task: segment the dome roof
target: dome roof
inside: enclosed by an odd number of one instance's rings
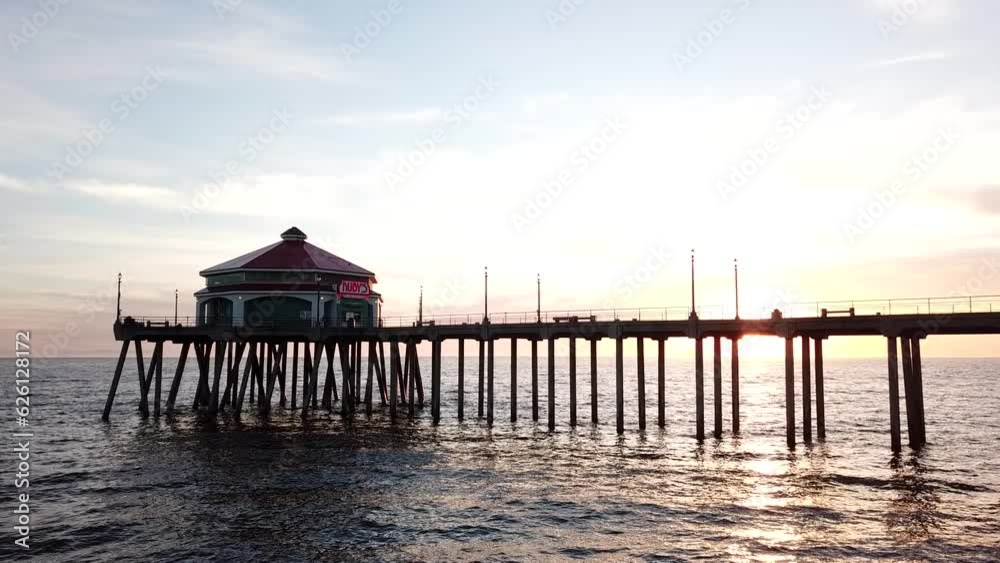
[[[295,226],[281,234],[281,241],[204,270],[199,274],[203,276],[220,274],[243,270],[264,270],[313,271],[370,278],[374,278],[374,273],[351,262],[337,256],[306,241],[307,235]]]

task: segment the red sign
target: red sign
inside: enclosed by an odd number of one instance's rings
[[[370,298],[370,288],[367,281],[344,280],[339,283],[338,290],[338,296],[343,298],[366,299]]]

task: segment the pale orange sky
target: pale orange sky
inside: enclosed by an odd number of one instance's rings
[[[534,311],[536,273],[543,276],[543,309],[688,307],[688,251],[698,249],[698,307],[711,314],[732,314],[732,259],[740,259],[743,317],[815,301],[1000,294],[1000,171],[995,164],[1000,138],[998,55],[990,16],[996,5],[975,0],[938,0],[890,30],[894,0],[785,3],[586,3],[566,21],[553,20],[538,2],[450,4],[446,26],[435,3],[412,4],[361,49],[355,35],[372,17],[365,5],[255,3],[225,14],[168,4],[144,5],[112,1],[59,13],[35,38],[10,44],[1,90],[0,207],[8,211],[0,230],[0,330],[33,328],[65,355],[113,355],[114,278],[124,272],[126,315],[172,315],[174,289],[180,289],[182,314],[192,314],[199,270],[275,241],[292,224],[303,229],[314,243],[377,273],[386,316],[416,314],[419,286],[425,288],[425,315],[481,312],[482,267],[490,266],[491,311]],[[935,338],[927,344],[926,356],[994,356],[1000,354],[997,337]],[[878,338],[831,340],[831,356],[882,356],[884,345]],[[17,31],[24,7],[0,7],[0,22]],[[703,34],[724,8],[733,12],[715,38]]]

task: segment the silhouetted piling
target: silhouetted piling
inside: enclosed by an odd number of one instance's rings
[[[786,421],[786,442],[789,448],[794,448],[796,444],[795,415],[795,394],[794,385],[795,377],[793,336],[789,335],[785,337],[785,399]]]
[[[713,435],[715,439],[721,439],[722,435],[722,413],[723,412],[721,383],[722,379],[721,336],[717,335],[713,337],[713,384],[714,426]]]
[[[731,342],[731,390],[732,412],[732,430],[734,435],[740,434],[740,382],[739,369],[740,365],[739,358],[739,337],[733,336]]]
[[[464,420],[464,405],[465,383],[465,339],[458,339],[458,383],[457,412],[458,420]]]
[[[511,422],[517,422],[517,389],[518,385],[517,372],[517,339],[513,337],[510,341],[510,364],[511,368],[510,381],[510,418]]]
[[[899,403],[898,368],[897,337],[887,337],[888,353],[889,402],[891,444],[892,452],[897,453],[901,451],[900,421]]]
[[[665,428],[665,418],[665,339],[657,339],[658,358],[657,369],[657,423],[660,428]]]
[[[695,374],[696,398],[696,439],[702,442],[705,438],[704,403],[704,361],[703,338],[699,336],[695,340],[695,361],[696,365]]]
[[[577,366],[576,361],[576,337],[569,337],[569,377],[570,391],[569,395],[570,419],[570,427],[577,427],[577,374],[576,370]]]
[[[806,444],[812,444],[812,423],[811,362],[810,340],[808,336],[803,335],[801,344],[802,348],[802,355],[801,359],[802,371],[802,391],[803,413],[803,439]]]

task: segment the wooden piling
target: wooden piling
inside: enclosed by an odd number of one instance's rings
[[[616,430],[619,435],[624,434],[624,379],[623,338],[620,333],[616,337]]]
[[[739,335],[733,335],[731,342],[731,391],[732,413],[732,426],[734,435],[739,435],[740,431],[740,384],[739,369],[740,365],[739,358]]]
[[[517,422],[517,409],[518,411],[517,398],[518,383],[517,372],[517,338],[512,338],[510,342],[510,351],[511,359],[510,364],[511,370],[510,393],[510,419],[512,423]]]
[[[893,453],[901,452],[900,420],[899,403],[897,337],[887,337],[888,353],[888,365],[890,416],[891,446]]]
[[[380,405],[385,406],[388,401],[388,380],[386,372],[386,367],[384,349],[384,342],[380,339],[377,343],[377,347],[378,357],[376,367],[376,374],[379,382],[380,400]]]
[[[319,342],[314,343],[313,366],[313,371],[311,379],[310,399],[314,410],[319,408],[319,376],[321,368],[323,364],[323,355],[325,346]]]
[[[299,342],[295,341],[293,344],[292,374],[291,389],[291,407],[293,410],[297,408],[297,391],[299,362]]]
[[[598,339],[590,339],[590,346],[591,388],[591,420],[593,425],[598,425],[598,380],[597,357],[597,349]]]
[[[161,413],[161,400],[162,378],[162,368],[163,346],[163,341],[157,343],[157,348],[155,353],[157,358],[154,386],[154,411],[153,415],[155,418],[159,418]]]
[[[457,407],[458,413],[458,420],[464,420],[464,406],[465,384],[465,344],[464,346],[465,339],[459,339],[458,342],[458,403]]]
[[[786,373],[785,384],[786,435],[786,443],[790,449],[794,449],[796,445],[795,414],[795,395],[794,384],[795,378],[793,336],[789,335],[785,337],[785,369]]]
[[[145,369],[141,341],[135,339],[134,344],[140,390],[139,412],[144,418],[149,416],[147,398],[147,391],[145,381]]]
[[[410,341],[407,345],[408,351],[407,355],[409,360],[408,397],[408,415],[410,419],[414,418],[417,401],[417,346],[414,341]]]
[[[279,380],[280,391],[279,406],[285,407],[287,403],[286,386],[289,343],[286,341],[282,343],[280,376]]]
[[[548,365],[548,407],[547,411],[548,423],[548,427],[550,431],[554,431],[556,423],[555,410],[555,338],[550,336],[548,339],[548,355],[547,359]]]
[[[646,428],[646,409],[645,386],[645,371],[644,348],[644,339],[640,336],[637,340],[637,401],[639,430],[643,432]]]
[[[103,413],[102,420],[105,422],[109,421],[110,413],[116,396],[117,390],[127,357],[128,350],[131,343],[127,340],[123,340],[119,358],[116,367]]]
[[[914,389],[911,347],[911,341],[909,337],[903,336],[900,340],[903,371],[903,376],[906,411],[906,417],[908,437],[908,443],[911,448],[915,449],[919,447],[917,416],[917,408],[915,398],[916,394]]]
[[[665,339],[657,339],[658,358],[657,367],[657,423],[660,428],[665,428]]]
[[[820,442],[824,442],[826,438],[825,425],[825,406],[824,383],[823,344],[823,337],[816,337],[814,340],[815,384],[816,418],[817,437]]]
[[[532,338],[531,343],[531,353],[532,373],[531,377],[532,409],[532,420],[538,423],[539,417],[538,366],[538,341]]]
[[[722,426],[723,411],[722,398],[722,387],[721,389],[722,376],[721,336],[717,335],[713,337],[713,384],[714,426],[713,435],[716,440],[721,439],[723,431]]]
[[[494,349],[495,343],[494,339],[490,338],[487,344],[487,365],[488,373],[487,377],[488,381],[487,390],[487,425],[492,428],[494,420],[494,400],[495,396],[494,389]]]
[[[219,408],[221,375],[225,364],[227,349],[226,343],[217,340],[215,348],[215,366],[209,404],[209,414],[214,417],[217,413]],[[162,343],[158,343],[158,349],[162,355]]]
[[[301,406],[303,410],[304,417],[309,408],[309,398],[311,386],[312,366],[312,349],[308,341],[303,344],[303,360],[302,383]]]
[[[913,336],[911,344],[911,350],[913,373],[913,384],[916,403],[918,440],[917,441],[919,446],[926,445],[926,425],[922,373],[922,362],[921,353],[920,336]]]
[[[368,341],[367,373],[364,401],[366,408],[366,415],[370,416],[372,412],[373,402],[373,379],[375,379],[375,375],[377,360],[377,351],[375,341]]]
[[[185,370],[187,358],[189,354],[191,346],[191,342],[184,342],[182,346],[175,373],[168,395],[166,407],[166,413],[168,416],[173,413],[183,374]],[[128,342],[123,343],[127,346]]]
[[[332,345],[327,357],[331,360],[334,349],[339,353],[342,376],[341,409],[341,414],[344,418],[353,414],[355,405],[354,396],[351,389],[353,378],[351,363],[352,350],[351,352],[348,342],[342,341],[335,345]]]
[[[250,383],[253,373],[256,369],[258,353],[258,348],[257,343],[250,343],[246,367],[244,373],[237,398],[236,406],[234,410],[234,416],[238,419],[241,417],[244,401],[248,385]]]
[[[397,371],[399,363],[399,352],[398,341],[393,340],[390,344],[390,364],[389,368],[392,373],[389,378],[389,404],[391,420],[395,421],[397,417],[398,391],[398,384],[400,377]]]
[[[696,368],[695,372],[696,400],[696,438],[699,442],[704,441],[705,437],[704,406],[704,353],[703,338],[699,336],[695,338],[695,358]]]
[[[219,407],[220,411],[225,411],[227,407],[236,402],[232,400],[235,394],[238,390],[239,372],[239,366],[245,350],[246,342],[241,342],[237,344],[231,342],[227,354],[227,368],[225,389],[221,399]]]
[[[337,343],[327,343],[325,345],[327,360],[327,367],[326,374],[324,381],[322,403],[322,407],[332,411],[332,402],[333,390],[336,385],[336,381],[334,371],[334,355],[337,348]],[[342,374],[342,377],[346,377],[346,374]]]
[[[577,427],[577,375],[576,338],[571,336],[569,339],[569,383],[570,387],[569,392],[570,422],[571,427]]]
[[[362,344],[360,340],[355,340],[352,344],[353,348],[352,349],[353,353],[352,357],[351,368],[353,371],[355,379],[354,396],[356,404],[360,404],[362,401],[362,371],[361,367],[362,359]]]
[[[803,439],[806,444],[812,444],[812,398],[811,383],[812,379],[811,370],[811,359],[810,338],[806,335],[802,335],[801,339],[802,353],[801,361],[802,371],[802,392],[803,414]]]
[[[478,418],[481,419],[484,417],[484,405],[485,383],[485,350],[486,344],[484,339],[479,339],[479,355],[478,359],[479,363],[478,378]]]
[[[432,349],[432,377],[431,386],[432,396],[431,401],[432,419],[434,424],[438,424],[440,420],[441,386],[441,341],[435,338],[431,341]]]

